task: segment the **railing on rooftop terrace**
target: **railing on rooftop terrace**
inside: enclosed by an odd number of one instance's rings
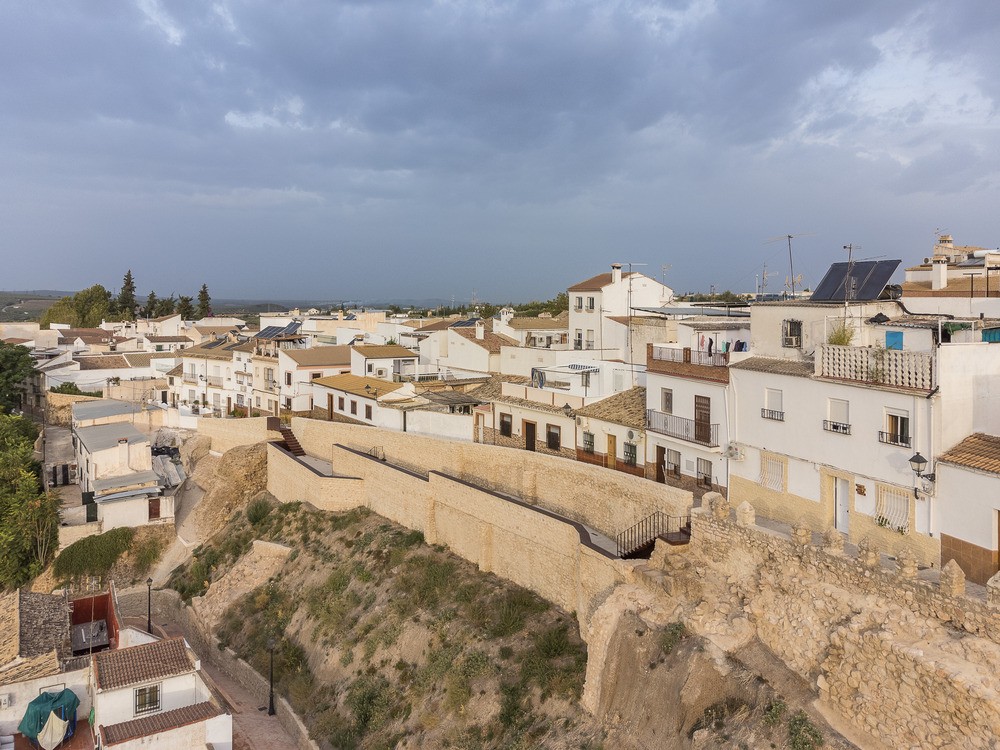
[[[685,418],[655,410],[649,409],[647,413],[647,428],[655,432],[711,447],[718,447],[718,431],[719,425]]]
[[[209,375],[211,376],[207,376],[207,382],[209,386],[217,387],[221,387],[223,384],[223,380],[222,376]]]
[[[823,344],[819,347],[818,368],[817,375],[834,379],[856,381],[886,386],[926,391],[934,390],[935,382],[933,353],[853,346]]]
[[[686,347],[681,348],[653,345],[653,360],[687,363],[711,366],[727,366],[729,362],[729,353],[715,352],[710,353],[706,351],[693,349]]]

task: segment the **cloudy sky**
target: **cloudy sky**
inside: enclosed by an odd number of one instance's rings
[[[802,2],[790,0],[591,1],[225,0],[42,3],[24,0],[0,5],[0,234],[5,262],[0,288],[76,288],[99,282],[115,287],[130,266],[141,291],[192,293],[205,280],[217,297],[425,298],[542,299],[621,260],[676,288],[751,290],[764,263],[777,274],[767,285],[776,292],[788,274],[787,245],[766,241],[792,232],[797,272],[813,285],[848,242],[862,247],[855,257],[899,257],[908,265],[930,253],[936,230],[951,232],[957,244],[1000,245],[997,211],[1000,194],[1000,4],[995,0]]]

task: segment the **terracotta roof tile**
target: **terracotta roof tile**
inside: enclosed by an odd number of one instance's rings
[[[577,415],[639,429],[645,429],[646,423],[646,387],[635,387],[575,410]]]
[[[756,357],[751,357],[728,366],[732,370],[741,370],[802,377],[811,377],[814,373],[814,363],[810,360],[795,360],[778,358]]]
[[[286,349],[281,351],[300,366],[349,366],[351,358],[351,347],[346,345],[320,346],[303,349]]]
[[[188,655],[182,638],[174,638],[112,651],[103,652],[94,656],[94,669],[95,679],[98,689],[109,690],[191,672],[194,667]]]
[[[507,325],[514,330],[562,330],[568,327],[567,319],[548,317],[549,318],[535,317],[515,317],[507,322]]]
[[[112,746],[208,720],[224,713],[221,709],[209,702],[203,702],[160,713],[108,726],[99,726],[103,746]]]
[[[969,436],[940,456],[938,461],[992,473],[1000,474],[1000,436],[989,435],[981,433],[977,433]]]
[[[113,354],[111,355],[104,355],[80,357],[75,358],[79,364],[81,370],[111,369],[127,369],[131,366],[126,358],[120,354]]]
[[[519,346],[518,342],[510,337],[489,331],[485,331],[482,339],[477,338],[475,327],[464,327],[452,329],[458,334],[464,338],[494,354],[499,354],[502,346]]]
[[[53,649],[45,653],[34,657],[23,659],[18,659],[10,663],[0,671],[0,684],[8,685],[14,683],[51,676],[60,673],[61,669],[57,651]]]
[[[393,392],[403,387],[404,383],[397,383],[373,378],[363,377],[347,374],[341,374],[324,377],[313,380],[313,384],[364,397],[372,398],[375,391],[382,395]],[[366,391],[364,386],[369,386],[370,390]]]
[[[416,358],[418,355],[402,346],[396,345],[362,345],[352,347],[361,354],[365,359],[400,358]]]
[[[612,281],[612,272],[606,272],[595,276],[569,287],[568,292],[587,291],[600,291],[606,286],[610,285]],[[623,280],[631,275],[641,275],[634,272],[631,274],[623,271],[622,276]]]

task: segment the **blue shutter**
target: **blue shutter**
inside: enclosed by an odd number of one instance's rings
[[[887,331],[885,335],[885,341],[886,349],[891,350],[903,350],[903,332],[897,331]]]

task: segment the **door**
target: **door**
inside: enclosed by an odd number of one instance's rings
[[[331,421],[333,420],[334,410],[334,398],[333,394],[328,394],[327,403],[327,419]]]
[[[695,396],[694,412],[695,416],[695,440],[700,443],[707,444],[711,443],[711,415],[710,398],[703,396]]]
[[[536,451],[536,424],[532,422],[523,421],[522,428],[525,444],[524,446],[526,450],[532,451]]]
[[[843,478],[837,477],[834,481],[835,513],[835,525],[838,530],[844,533],[848,533],[849,506],[850,500],[850,484],[848,480]]]
[[[665,483],[665,471],[666,449],[662,446],[657,446],[656,449],[655,461],[656,467],[656,482]]]
[[[154,498],[150,498],[148,502],[148,520],[156,520],[160,518],[160,500],[159,496]]]
[[[615,469],[616,467],[616,456],[617,452],[616,441],[616,435],[612,434],[607,434],[607,441],[606,464],[608,468]]]
[[[229,396],[227,396],[226,403],[226,414],[228,414],[232,413],[232,398]]]

